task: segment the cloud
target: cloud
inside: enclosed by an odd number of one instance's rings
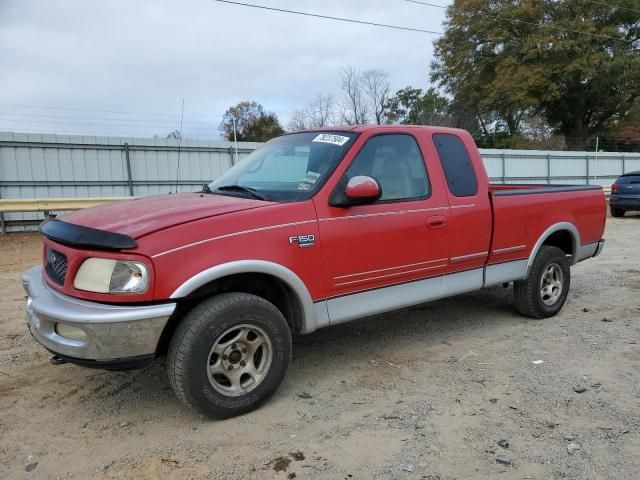
[[[192,135],[215,137],[220,117],[229,106],[245,99],[257,100],[287,123],[292,111],[303,106],[317,93],[339,94],[339,73],[342,67],[351,65],[361,69],[378,68],[389,71],[394,88],[427,85],[434,36],[258,10],[206,0],[192,0],[184,2],[126,0],[92,1],[2,0],[0,8],[0,130],[43,130],[142,135],[163,134],[177,127],[181,100],[185,100],[185,132]],[[259,4],[440,31],[445,10],[414,5],[400,0],[329,0],[321,2],[309,0],[250,0]],[[139,115],[73,110],[39,109],[7,105],[29,105],[96,110],[169,113],[173,115]]]

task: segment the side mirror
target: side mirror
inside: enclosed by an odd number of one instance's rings
[[[336,191],[329,202],[331,206],[344,207],[368,204],[377,201],[380,197],[382,192],[379,184],[374,178],[367,176],[353,176],[348,182],[343,192]]]

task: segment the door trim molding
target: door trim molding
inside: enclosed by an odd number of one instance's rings
[[[377,273],[399,269],[407,267],[412,267],[416,266],[425,265],[438,262],[447,262],[449,258],[442,258],[438,259],[420,262],[379,269],[362,272],[343,275],[337,276],[333,278],[335,280],[352,277],[365,275],[372,273]]]
[[[436,207],[417,209],[413,209],[368,213],[351,215],[330,217],[319,218],[318,221],[323,222],[343,220],[362,218],[375,217],[379,216],[400,215],[414,213],[420,213],[425,212],[436,211],[449,210],[449,206],[442,206],[440,207]]]

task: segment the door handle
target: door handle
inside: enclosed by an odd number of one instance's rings
[[[447,223],[447,218],[444,216],[432,216],[427,219],[427,227],[433,229],[437,229],[445,227]]]

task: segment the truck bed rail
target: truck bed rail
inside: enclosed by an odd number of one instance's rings
[[[134,198],[136,197],[86,197],[84,198],[47,198],[25,199],[0,199],[0,231],[5,234],[5,224],[4,213],[29,212],[43,212],[46,218],[52,212],[78,210],[116,201]]]
[[[573,192],[578,191],[599,190],[603,190],[603,187],[599,185],[569,185],[527,184],[502,184],[500,185],[490,185],[490,193],[494,196],[502,196],[525,195],[551,193]]]

